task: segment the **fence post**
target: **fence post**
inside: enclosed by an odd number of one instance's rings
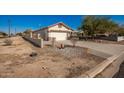
[[[30,38],[32,38],[32,32],[30,32]]]
[[[41,48],[43,48],[43,39],[41,37]]]

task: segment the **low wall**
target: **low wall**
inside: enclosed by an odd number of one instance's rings
[[[113,36],[114,37],[100,37],[100,39],[113,41],[117,41],[117,37]]]
[[[27,36],[23,36],[23,38],[27,40],[33,44],[37,46],[42,47],[41,44],[42,46],[41,42],[41,39],[34,39]]]
[[[110,37],[100,37],[100,39],[108,40],[113,41],[120,41],[124,40],[124,36],[114,36]]]
[[[117,39],[117,41],[121,41],[124,40],[124,36],[118,36]]]
[[[110,77],[109,78],[114,76],[119,70],[121,64],[124,60],[124,51],[117,55],[113,55],[113,56],[99,51],[91,49],[88,49],[87,52],[91,54],[105,58],[107,59],[105,60],[99,64],[97,65],[93,68],[88,71],[80,76],[79,77],[87,78],[102,77],[100,78],[106,77],[106,78]],[[33,39],[25,36],[24,39],[25,39],[31,42],[36,45],[41,47],[41,40],[39,39]]]
[[[84,78],[88,77],[91,78],[96,77],[100,77],[104,78],[102,77],[106,78],[104,77],[108,78],[109,76],[109,78],[114,76],[119,70],[121,64],[124,60],[124,52],[120,53],[119,55],[115,55],[108,58],[104,61],[99,64],[95,67],[88,71],[84,74],[79,77],[84,77]]]

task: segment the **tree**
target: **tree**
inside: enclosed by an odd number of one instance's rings
[[[84,21],[83,19],[81,26],[77,29],[82,30],[83,30],[86,35],[93,35],[94,33],[95,27],[94,29],[95,25],[94,27],[95,23],[94,25],[95,20],[95,16],[85,16]]]
[[[104,17],[100,17],[99,20],[96,30],[96,33],[101,34],[107,33],[110,34],[114,33],[116,30],[117,28],[118,30],[118,24],[117,24],[109,18]]]
[[[120,27],[117,31],[118,35],[120,36],[124,36],[124,27]]]
[[[32,29],[27,29],[22,33],[29,34],[30,34],[31,31],[32,33]]]
[[[7,34],[6,33],[1,31],[0,33],[0,37],[5,37],[9,35]]]
[[[9,35],[4,32],[0,31],[0,35],[6,36]]]
[[[82,30],[83,30],[85,35],[92,36],[94,36],[96,34],[101,34],[110,33],[108,34],[115,32],[118,27],[118,24],[117,24],[108,17],[102,16],[85,16],[84,19],[81,24],[79,28],[77,29]]]
[[[20,31],[19,33],[16,33],[16,35],[22,36],[23,35]]]

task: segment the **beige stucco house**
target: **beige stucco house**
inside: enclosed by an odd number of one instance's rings
[[[40,36],[45,40],[51,40],[51,38],[56,38],[57,41],[62,40],[68,40],[66,39],[70,38],[71,34],[75,32],[74,30],[62,22],[61,22],[54,24],[40,29],[35,31],[32,32],[36,34],[40,34]]]

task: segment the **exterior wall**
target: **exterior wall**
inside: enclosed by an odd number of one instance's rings
[[[23,36],[23,38],[27,40],[33,44],[37,46],[42,47],[43,41],[41,43],[41,39],[35,39],[31,38],[28,36]]]
[[[114,36],[112,37],[100,37],[101,39],[114,41],[123,41],[124,40],[124,36]]]
[[[93,77],[101,78],[99,77],[104,78],[112,78],[119,70],[120,65],[123,63],[124,59],[124,52],[122,52],[118,55],[114,55],[108,58],[104,61],[99,64],[93,68],[86,72],[84,72],[86,73],[80,76],[81,77],[82,77],[87,78],[85,77],[90,78],[95,78]]]
[[[46,29],[45,34],[45,38],[43,39],[48,40],[48,31]]]
[[[47,29],[50,31],[51,30],[58,30],[67,31],[71,31],[71,30],[62,25],[61,24],[61,28],[58,27],[58,25],[56,25]]]
[[[118,36],[117,39],[117,41],[123,41],[124,40],[124,36]]]
[[[37,32],[34,33],[39,34],[41,35],[39,36],[45,40],[47,40],[48,34],[47,36],[48,32],[47,34],[47,29],[45,30],[40,30]]]
[[[67,40],[68,38],[69,36],[70,38],[70,33],[68,32],[64,32],[64,31],[71,31],[73,30],[71,30],[66,27],[62,25],[61,26],[60,28],[59,25],[54,25],[56,26],[50,27],[48,29],[49,33],[48,36],[49,38],[54,37],[57,39],[55,40]],[[55,31],[54,30],[56,31],[60,31],[60,32],[49,32],[51,31]],[[63,31],[63,32],[62,33],[61,31]]]
[[[113,36],[114,37],[100,37],[100,39],[113,41],[117,41],[117,37]]]
[[[49,38],[55,37],[57,41],[60,40],[67,40],[67,32],[49,32],[48,35]]]
[[[67,38],[68,40],[71,36],[71,32],[68,32],[67,34]]]

